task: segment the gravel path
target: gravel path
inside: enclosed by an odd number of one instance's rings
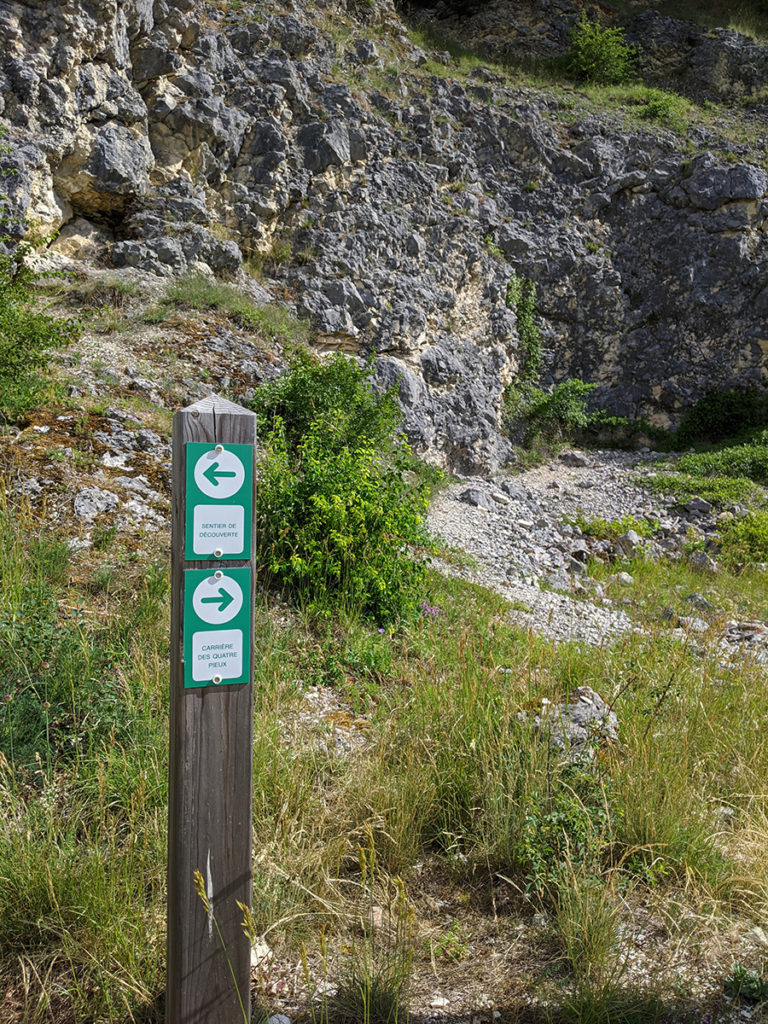
[[[578,578],[565,574],[572,562],[572,550],[579,548],[578,533],[567,521],[579,512],[612,520],[629,514],[675,523],[664,505],[630,480],[631,475],[651,471],[648,457],[625,452],[599,451],[588,454],[566,452],[559,460],[514,476],[496,476],[492,479],[466,478],[437,494],[429,513],[429,528],[451,547],[465,551],[477,564],[470,566],[434,559],[434,566],[447,575],[459,576],[497,591],[519,607],[511,612],[515,620],[560,641],[574,640],[597,646],[636,627],[625,613],[602,604],[600,587],[588,601],[540,587],[549,583],[561,590],[582,586]]]

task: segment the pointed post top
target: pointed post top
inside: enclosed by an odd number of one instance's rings
[[[223,397],[211,394],[178,411],[185,413],[191,413],[195,415],[211,414],[216,415],[237,415],[256,416],[254,412]]]
[[[256,443],[256,431],[257,417],[256,413],[217,395],[210,395],[176,412],[173,421],[174,444],[181,444],[185,442],[239,443],[252,444]]]

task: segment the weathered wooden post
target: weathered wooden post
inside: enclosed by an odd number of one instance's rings
[[[167,974],[166,1019],[169,1024],[240,1024],[250,1019],[250,946],[242,927],[243,915],[237,901],[251,907],[254,577],[255,538],[254,493],[255,414],[226,400],[212,396],[178,412],[173,421],[172,598],[171,636]],[[207,901],[195,891],[194,872],[201,874]]]

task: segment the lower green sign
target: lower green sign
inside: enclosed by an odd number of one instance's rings
[[[184,575],[184,688],[191,688],[224,685],[234,685],[250,682],[251,646],[251,615],[250,610],[251,568],[234,568],[225,570],[185,570]]]

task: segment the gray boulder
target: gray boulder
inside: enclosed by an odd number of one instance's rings
[[[479,488],[472,487],[467,489],[461,493],[458,500],[478,508],[488,511],[492,511],[496,508],[492,497],[485,491]]]
[[[563,754],[567,761],[591,760],[597,747],[607,742],[618,743],[618,720],[616,714],[600,695],[586,685],[573,690],[569,700],[558,705],[543,700],[541,712],[534,717],[534,724],[538,731],[546,737],[553,748]]]
[[[84,488],[75,495],[73,502],[73,509],[76,516],[81,519],[92,520],[105,513],[112,511],[117,507],[119,500],[115,493],[95,487],[90,486]]]
[[[303,153],[304,166],[310,171],[319,172],[333,166],[340,166],[350,161],[350,145],[349,134],[346,124],[341,121],[333,121],[329,123],[321,123],[308,125],[299,131],[297,139]]]

